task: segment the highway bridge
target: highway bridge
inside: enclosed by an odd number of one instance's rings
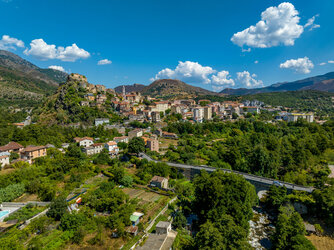
[[[285,186],[290,193],[293,190],[299,191],[303,191],[311,193],[315,189],[312,187],[307,187],[281,181],[264,177],[254,175],[233,170],[218,168],[227,173],[232,173],[242,175],[244,178],[255,186],[257,192],[265,190],[269,190],[271,185],[276,185]],[[150,157],[144,153],[140,153],[139,156],[144,159],[158,163],[159,162],[164,163],[170,166],[179,169],[183,173],[186,178],[190,179],[194,178],[196,174],[199,174],[201,170],[205,170],[210,173],[218,169],[207,166],[197,166],[181,164],[154,160]]]

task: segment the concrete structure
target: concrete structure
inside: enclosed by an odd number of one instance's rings
[[[157,225],[156,226],[156,234],[168,234],[171,230],[171,223],[167,221],[159,221]]]
[[[159,176],[154,176],[151,180],[150,182],[150,186],[153,187],[157,187],[161,189],[168,189],[168,179],[164,177]]]
[[[0,168],[4,167],[5,165],[9,165],[10,161],[10,153],[8,152],[0,152]]]
[[[197,107],[193,109],[193,117],[194,121],[202,123],[201,122],[203,121],[204,117],[204,108],[202,107]]]
[[[81,137],[76,137],[72,140],[75,140],[73,141],[79,144],[79,146],[87,147],[91,146],[94,142],[94,139],[90,137],[86,137],[80,138]]]
[[[313,122],[314,120],[314,115],[311,113],[307,114],[301,113],[289,113],[286,118],[284,116],[283,119],[288,121],[289,122],[295,122],[299,119],[304,119],[308,122]]]
[[[119,137],[114,137],[114,139],[113,140],[117,143],[121,142],[128,143],[129,142],[129,138],[126,136],[123,136]]]
[[[135,129],[131,131],[128,132],[128,136],[130,140],[131,139],[135,137],[139,137],[143,136],[143,132],[142,129],[136,128],[138,129]]]
[[[275,185],[278,183],[286,187],[289,192],[293,190],[300,191],[304,191],[309,193],[313,192],[314,188],[312,187],[307,187],[303,186],[276,180],[264,177],[254,175],[233,170],[227,169],[218,169],[227,173],[233,173],[241,175],[248,181],[253,184],[256,188],[258,192],[264,190],[269,190],[270,186]],[[193,179],[196,175],[200,173],[201,170],[205,170],[210,173],[217,170],[217,168],[210,167],[206,166],[197,166],[181,164],[177,163],[163,162],[170,166],[178,168],[181,173],[185,175],[185,177],[189,179]],[[140,153],[140,157],[147,159],[148,161],[161,162],[154,160],[144,153]]]
[[[138,222],[139,224],[141,218],[144,214],[139,212],[135,212],[130,216],[130,220],[132,224],[132,226],[134,226],[138,225]]]
[[[178,137],[175,133],[171,133],[163,131],[162,134],[163,137],[168,138],[174,139],[178,139]]]
[[[90,155],[99,154],[104,148],[104,144],[102,143],[94,143],[96,144],[92,144],[92,146],[84,148],[83,151],[85,154]]]
[[[106,124],[109,124],[109,119],[107,118],[98,118],[96,119],[95,120],[95,126]]]
[[[152,122],[154,122],[155,123],[160,121],[161,120],[160,117],[160,112],[154,112],[156,111],[152,112],[151,113]]]
[[[10,142],[4,146],[1,146],[0,148],[0,152],[6,152],[10,153],[13,152],[18,153],[24,149],[24,148],[21,144],[14,142]]]
[[[161,112],[165,112],[169,107],[169,105],[168,101],[161,101],[159,102],[155,102],[155,106],[154,110],[151,111]]]
[[[242,112],[247,113],[256,113],[256,114],[260,113],[260,109],[258,107],[254,106],[244,106],[242,110],[246,110]]]
[[[46,147],[44,146],[29,146],[20,152],[21,156],[21,159],[28,161],[31,164],[33,160],[39,157],[46,156]]]
[[[95,98],[94,94],[90,93],[89,93],[85,95],[85,98],[89,101],[94,101],[95,99]]]
[[[108,150],[109,154],[113,154],[114,155],[118,154],[119,150],[119,149],[116,142],[114,141],[110,141],[106,143],[105,142],[104,147]]]
[[[212,107],[207,106],[205,107],[204,108],[204,119],[207,120],[211,120],[212,118]]]
[[[151,138],[147,140],[147,147],[152,151],[160,152],[159,151],[159,141],[157,139]]]

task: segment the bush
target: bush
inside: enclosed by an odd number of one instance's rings
[[[47,212],[47,216],[53,218],[58,221],[60,220],[67,211],[67,205],[66,198],[64,197],[57,197],[56,199],[52,201],[49,211]]]
[[[3,202],[9,202],[16,198],[21,196],[25,191],[25,187],[23,183],[20,183],[16,184],[12,184],[4,188],[0,189],[0,203]]]

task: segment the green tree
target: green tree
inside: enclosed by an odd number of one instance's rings
[[[221,233],[219,231],[214,225],[211,221],[207,221],[206,223],[201,225],[200,229],[196,236],[195,240],[195,244],[197,249],[205,250],[218,249],[225,249],[225,247],[223,243],[223,237]]]
[[[266,202],[269,206],[270,207],[277,209],[287,201],[287,190],[285,186],[284,187],[280,187],[275,185],[272,185],[269,190],[268,193],[267,197]]]
[[[313,245],[304,237],[305,233],[306,233],[304,224],[302,219],[299,213],[295,211],[291,205],[286,206],[282,206],[279,210],[279,214],[276,225],[276,230],[273,236],[273,242],[276,249],[315,249]],[[311,248],[301,248],[301,246],[307,246]]]
[[[65,213],[67,213],[67,202],[65,197],[59,196],[52,201],[49,209],[47,213],[47,216],[53,218],[58,221],[60,220]]]
[[[145,149],[145,143],[143,139],[139,137],[135,137],[131,139],[129,143],[128,148],[129,153],[132,153],[137,154],[144,151]]]

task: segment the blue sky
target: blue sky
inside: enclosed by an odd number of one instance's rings
[[[151,0],[115,0],[103,1],[73,0],[69,1],[57,0],[0,0],[0,48],[12,51],[40,67],[61,66],[68,72],[75,72],[87,75],[89,82],[114,87],[119,85],[136,83],[149,84],[153,79],[164,78],[178,78],[190,84],[217,91],[227,87],[245,87],[249,88],[268,85],[278,82],[295,80],[329,72],[334,70],[334,24],[333,20],[334,2],[326,0],[299,0],[286,2],[270,0],[241,0],[237,1],[211,0],[202,1],[198,0],[169,1]],[[101,61],[109,64],[97,65]]]

